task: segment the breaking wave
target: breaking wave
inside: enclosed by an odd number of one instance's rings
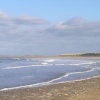
[[[0,59],[0,83],[0,91],[8,90],[11,89],[15,89],[31,87],[42,86],[44,85],[55,84],[66,82],[70,82],[72,81],[86,79],[91,77],[100,76],[100,61],[96,60],[86,60],[78,59],[80,60],[70,59],[47,59],[43,58],[25,59],[14,58],[12,59]],[[12,80],[13,78],[13,82]],[[16,70],[17,69],[19,70]],[[18,85],[19,84],[21,85]]]

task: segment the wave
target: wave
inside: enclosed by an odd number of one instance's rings
[[[47,65],[49,63],[43,62],[45,63],[40,63],[43,65]]]
[[[28,85],[15,87],[8,88],[0,89],[0,91],[5,91],[10,90],[23,88],[27,88],[28,87],[29,88],[35,86],[33,87],[41,85],[42,86],[46,84],[48,82],[42,82],[40,83],[39,83]]]
[[[87,65],[88,64],[89,65],[97,63],[95,62],[85,62],[87,63],[82,63],[70,64],[68,65],[74,65],[78,66],[83,65]]]
[[[90,77],[83,79],[85,78],[77,80],[65,81],[55,83],[43,82],[29,85],[21,86],[16,87],[6,88],[0,89],[0,91],[5,91],[17,89],[29,88],[36,87],[44,86],[56,84],[67,83],[65,82],[70,83],[78,81],[82,81],[88,79],[99,77],[100,77],[100,75],[96,76]]]
[[[94,68],[92,69],[87,71],[81,72],[74,72],[68,73],[58,78],[54,79],[53,79],[47,82],[44,82],[33,84],[22,86],[15,87],[7,88],[0,89],[0,91],[4,91],[16,89],[24,88],[28,88],[41,86],[53,84],[56,84],[68,82],[72,82],[84,80],[89,79],[95,77],[99,77],[100,75],[98,75],[91,77],[81,79],[77,80],[63,81],[58,82],[54,83],[54,81],[59,80],[65,77],[69,77],[67,76],[71,75],[84,73],[91,72],[97,69],[100,69],[100,68]]]
[[[65,75],[58,78],[54,79],[48,82],[50,82],[50,83],[55,81],[58,80],[59,80],[70,75],[75,74],[84,73],[93,71],[93,69],[90,70],[82,72],[76,72],[66,73]]]
[[[84,63],[80,63],[68,64],[60,63],[62,64],[53,64],[56,65],[70,65],[75,66],[88,65],[95,64],[97,62],[88,62]]]
[[[97,69],[100,69],[100,68],[92,68],[92,69],[87,71],[81,72],[76,72],[66,73],[65,75],[58,78],[54,79],[48,82],[53,83],[55,81],[57,81],[65,77],[68,77],[70,75],[81,74],[91,72]]]
[[[33,67],[33,66],[52,66],[52,65],[75,65],[75,66],[85,65],[86,64],[90,65],[90,64],[95,64],[96,62],[76,63],[76,64],[64,64],[64,63],[60,63],[60,64],[58,63],[58,64],[57,63],[53,64],[53,63],[49,63],[49,62],[54,62],[55,60],[54,59],[43,60],[43,62],[41,64],[35,64],[35,65],[27,65],[27,66],[16,66],[14,67],[13,65],[12,67],[5,67],[1,69],[20,69],[21,68]],[[13,58],[13,59],[19,59],[19,58]],[[45,62],[44,62],[45,61]]]
[[[29,87],[27,88],[32,87],[36,87],[45,85],[54,84],[62,83],[67,82],[71,82],[74,80],[70,81],[66,81],[68,80],[62,81],[60,80],[63,79],[65,76],[65,78],[71,75],[82,74],[88,73],[94,71],[98,69],[100,69],[100,68],[93,68],[87,67],[88,69],[82,72],[74,72],[66,73],[63,75],[59,77],[46,82],[44,82],[33,84],[23,86],[19,86],[15,87],[7,88],[0,89],[0,91],[2,91],[14,89],[26,88]],[[24,68],[36,66],[46,66],[59,65],[63,65],[61,66],[66,65],[70,65],[83,67],[80,65],[88,65],[91,66],[89,65],[94,64],[97,62],[91,62],[93,61],[89,62],[85,62],[81,63],[82,62],[77,63],[77,62],[70,64],[72,63],[68,64],[70,63],[63,63],[65,62],[61,63],[63,62],[59,63],[55,62],[57,60],[55,59],[43,59],[41,60],[40,58],[40,62],[36,65],[35,64],[33,65],[20,66],[10,67],[6,67],[1,69],[15,69]],[[31,78],[31,76],[27,77],[23,77],[26,78]],[[28,61],[31,59],[27,59]],[[78,79],[81,80],[83,79]],[[75,59],[74,61],[76,61]],[[83,76],[82,78],[84,78]],[[76,81],[75,79],[74,81]],[[52,63],[53,62],[55,63]]]
[[[47,62],[54,62],[56,60],[54,59],[48,59],[43,61]]]
[[[37,66],[51,66],[53,64],[42,64],[38,65],[34,65],[22,66],[10,67],[6,67],[1,69],[17,69],[30,67]]]
[[[20,58],[10,58],[13,59],[20,60]]]
[[[67,65],[65,64],[54,64],[57,65]]]

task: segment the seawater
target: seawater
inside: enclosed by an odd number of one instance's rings
[[[72,81],[76,80],[85,79],[90,77],[99,76],[100,74],[100,61],[98,60],[92,60],[74,59],[63,59],[39,58],[22,58],[24,59],[16,58],[0,58],[0,91],[5,90],[16,88],[36,86],[40,86],[44,85],[49,84]]]

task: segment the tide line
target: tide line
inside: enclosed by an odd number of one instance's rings
[[[34,84],[22,86],[14,87],[1,89],[0,91],[5,91],[10,90],[23,88],[27,88],[34,87],[47,85],[52,84],[65,83],[63,82],[52,83],[56,80],[58,80],[64,77],[66,77],[72,74],[84,73],[93,71],[95,69],[93,69],[89,71],[79,72],[74,72],[68,73],[63,76],[52,80],[47,82],[43,82]],[[66,82],[67,82],[67,81],[66,80]]]

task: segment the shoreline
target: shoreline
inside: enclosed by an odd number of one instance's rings
[[[100,75],[98,76],[96,76],[85,79],[82,79],[74,81],[60,83],[52,84],[48,84],[43,86],[37,87],[30,87],[14,89],[8,90],[0,91],[0,100],[100,100]],[[65,57],[69,59],[71,58],[75,59],[94,60],[100,60],[100,57],[96,57],[90,58],[92,57]],[[52,57],[51,59],[53,59]]]
[[[67,100],[80,100],[81,97],[81,100],[91,100],[92,99],[92,100],[99,100],[100,99],[100,96],[99,93],[100,93],[100,76],[97,76],[92,78],[84,79],[84,80],[77,80],[77,81],[73,81],[73,82],[65,82],[65,83],[59,83],[59,84],[51,84],[51,85],[45,85],[45,86],[41,86],[41,87],[30,87],[30,88],[13,89],[14,90],[0,91],[0,100],[6,100],[5,98],[7,98],[7,100],[66,100],[67,99]],[[84,93],[88,93],[91,94],[91,98],[89,97],[89,95],[85,94]],[[83,97],[83,94],[87,96]],[[87,99],[82,99],[82,98],[87,98]],[[96,96],[98,94],[98,96],[97,97]],[[99,98],[99,99],[96,99],[96,98]],[[95,99],[93,98],[96,97]],[[82,97],[80,95],[82,95]],[[87,98],[88,96],[89,98]],[[80,92],[80,91],[82,91]],[[75,98],[77,98],[75,99]],[[93,92],[93,93],[92,92]],[[81,93],[81,94],[80,94]],[[92,94],[91,93],[92,93]],[[79,95],[79,96],[78,95]],[[80,97],[79,97],[80,96]],[[70,99],[69,99],[70,98]],[[71,98],[72,98],[72,99]],[[74,99],[73,99],[74,98]]]
[[[59,58],[77,58],[75,59],[79,58],[92,59],[100,59],[100,54],[99,56],[95,56],[91,55],[90,56],[88,55],[86,56],[74,54],[70,55],[69,54],[67,55],[63,55],[49,56],[37,56],[39,55],[35,56],[34,55],[32,56],[0,56],[0,58],[12,58],[10,59],[17,58],[15,59],[20,58],[20,59],[23,58],[21,59],[26,58],[26,59],[29,58],[49,58],[47,59],[52,58],[56,58],[54,59]]]
[[[68,81],[64,81],[56,83],[49,83],[53,80],[47,82],[43,82],[34,84],[27,85],[14,87],[8,88],[6,88],[0,89],[0,92],[4,91],[8,91],[12,90],[10,91],[14,90],[23,89],[34,88],[38,88],[46,86],[55,85],[67,83],[71,83],[76,82],[87,80],[100,77],[100,75],[96,76],[90,77],[83,79],[76,80]],[[55,80],[57,79],[52,79]]]
[[[68,82],[69,83],[74,81],[78,81],[85,80],[89,78],[89,79],[93,77],[89,77],[86,78],[73,80],[65,81],[60,81],[56,83],[53,83],[53,81],[60,79],[66,76],[70,76],[68,75],[72,74],[70,75],[74,74],[83,73],[90,72],[93,70],[88,70],[86,71],[79,72],[75,72],[65,73],[64,75],[54,79],[50,80],[46,82],[37,83],[33,84],[25,85],[13,87],[4,88],[0,89],[0,91],[12,90],[16,89],[27,88],[31,88],[44,86],[47,85],[45,86],[55,84],[65,83]],[[79,57],[76,57],[76,59],[79,59]],[[72,56],[71,59],[73,58],[74,59]],[[68,59],[70,59],[69,57]],[[96,76],[92,76],[94,77]],[[52,59],[53,59],[53,58],[52,57]],[[67,58],[66,57],[66,59],[67,59]],[[82,57],[82,59],[83,59],[83,58]],[[42,66],[43,66],[43,65],[42,64]]]

